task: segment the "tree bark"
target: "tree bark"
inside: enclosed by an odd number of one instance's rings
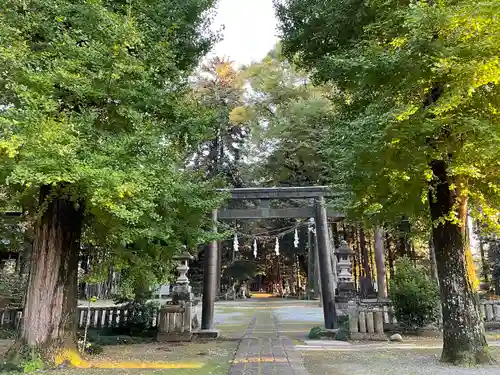
[[[389,274],[389,278],[392,278],[394,275],[394,253],[391,244],[389,233],[386,233],[386,246],[388,253],[388,258]]]
[[[361,252],[363,271],[364,269],[364,276],[372,280],[370,266],[370,262],[368,250],[366,244],[364,228],[360,228],[359,233],[359,240]]]
[[[76,334],[77,289],[78,257],[79,253],[84,211],[82,202],[78,203],[71,201],[61,193],[63,186],[42,186],[40,192],[40,215],[35,228],[35,237],[31,257],[29,278],[21,331],[15,347],[23,347],[36,352],[47,362],[52,363],[69,351],[77,351]]]
[[[350,244],[354,251],[353,260],[353,277],[356,289],[357,290],[359,290],[359,286],[361,277],[360,255],[359,242],[357,238],[357,231],[354,226],[353,228],[352,226],[350,234],[351,244]]]
[[[472,365],[492,361],[486,352],[487,346],[476,301],[468,275],[465,255],[466,247],[465,231],[467,207],[467,198],[461,195],[457,187],[461,185],[449,175],[447,162],[442,160],[435,160],[430,163],[434,178],[429,190],[429,200],[431,217],[436,224],[433,228],[433,235],[438,275],[439,276],[443,319],[443,342],[442,361],[451,363]],[[461,222],[456,222],[442,219],[454,211]]]
[[[410,224],[409,220],[405,217],[403,217],[400,222],[398,226],[398,235],[397,252],[398,257],[402,257],[406,256],[413,259],[413,255],[412,248],[410,238]]]
[[[370,269],[374,282],[376,278],[377,269],[376,271],[376,264],[374,250],[372,243],[371,233],[369,231],[366,237],[367,237],[369,260]]]
[[[435,281],[438,286],[439,284],[439,280],[437,268],[435,251],[434,247],[434,243],[431,235],[431,239],[429,241],[429,252],[430,264],[431,276]]]
[[[379,228],[375,228],[374,235],[374,246],[376,267],[377,275],[378,297],[379,298],[383,299],[387,298],[386,272],[384,251],[383,242],[383,229],[378,227]]]
[[[484,241],[483,237],[480,232],[480,225],[478,221],[477,223],[477,230],[479,241],[479,245],[481,260],[481,267],[482,275],[481,275],[486,283],[489,283],[489,266],[488,261],[486,257],[486,253],[484,247]]]

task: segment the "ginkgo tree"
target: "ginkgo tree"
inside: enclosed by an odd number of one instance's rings
[[[377,0],[367,2],[355,0],[284,0],[276,2],[285,54],[304,68],[312,71],[317,82],[334,82],[339,90],[334,99],[339,106],[339,113],[332,121],[327,152],[330,156],[333,176],[351,187],[357,204],[374,215],[386,217],[396,213],[406,213],[420,216],[427,210],[433,224],[433,235],[440,286],[444,327],[442,361],[473,364],[489,361],[487,346],[466,265],[466,216],[470,211],[491,230],[499,230],[498,218],[500,203],[500,150],[498,143],[500,136],[500,61],[498,55],[500,44],[500,3],[495,0],[477,2],[470,0],[413,1]]]
[[[192,246],[199,242],[207,212],[217,205],[211,186],[195,173],[183,172],[180,167],[187,149],[201,138],[213,114],[186,97],[189,75],[216,38],[208,31],[215,0],[188,0],[180,2],[171,0],[134,1],[86,0],[5,0],[0,5],[0,173],[2,188],[9,192],[9,204],[20,206],[24,200],[35,202],[36,211],[27,213],[36,219],[30,274],[22,327],[14,354],[35,353],[50,362],[65,360],[67,349],[76,350],[74,315],[76,308],[78,258],[83,235],[87,244],[106,248],[111,257],[119,258],[130,250],[130,244],[148,242],[156,253],[151,259],[160,262],[185,244]]]

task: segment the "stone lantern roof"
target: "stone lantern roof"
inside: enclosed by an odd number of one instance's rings
[[[189,252],[185,251],[181,253],[172,257],[173,260],[183,261],[189,260],[193,260],[194,258]]]
[[[338,255],[353,255],[354,253],[354,251],[350,248],[345,240],[342,240],[340,243],[339,249],[338,247],[336,251]]]

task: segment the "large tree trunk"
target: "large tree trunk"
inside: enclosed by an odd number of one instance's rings
[[[61,195],[61,186],[42,186],[40,193],[40,204],[41,212],[35,228],[35,237],[31,257],[28,287],[24,309],[22,329],[16,346],[22,346],[36,352],[45,360],[49,362],[55,362],[56,357],[61,358],[69,351],[76,351],[76,325],[78,257],[80,249],[80,242],[83,220],[83,207],[81,203],[73,202]]]
[[[431,215],[434,222],[438,223],[433,229],[433,235],[438,275],[439,276],[443,319],[443,344],[442,361],[458,364],[472,364],[489,362],[490,358],[486,351],[487,345],[476,301],[468,275],[465,255],[466,247],[465,231],[467,207],[466,197],[461,195],[455,186],[459,186],[458,181],[454,181],[448,174],[448,167],[446,161],[436,160],[430,164],[434,175],[434,180],[429,191],[429,199]],[[453,211],[458,216],[461,222],[442,220]]]
[[[374,235],[374,246],[377,278],[378,294],[378,298],[387,298],[386,272],[385,259],[384,253],[383,238],[383,229],[379,227],[375,228]]]

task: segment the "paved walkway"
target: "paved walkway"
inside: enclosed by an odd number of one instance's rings
[[[308,375],[308,373],[303,365],[300,352],[297,352],[291,339],[283,334],[283,330],[277,315],[273,308],[280,302],[263,301],[255,303],[256,310],[251,318],[246,332],[238,347],[237,351],[228,375]]]

